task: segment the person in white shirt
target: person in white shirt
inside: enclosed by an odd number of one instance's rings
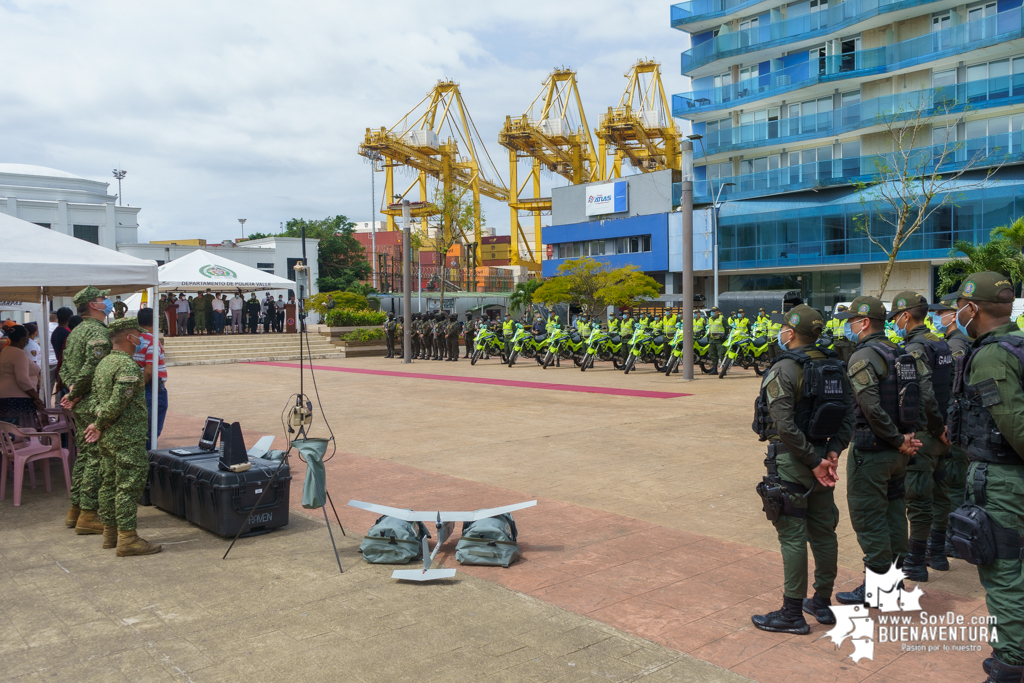
[[[232,333],[240,334],[244,331],[243,324],[243,314],[244,300],[241,294],[238,293],[230,300],[229,305],[231,316],[231,329]]]
[[[50,369],[49,375],[51,379],[56,377],[56,371],[58,360],[52,342],[48,346],[48,358]],[[51,312],[49,316],[48,331],[47,340],[51,339],[54,331],[58,327],[57,316],[56,312]]]
[[[225,311],[225,304],[221,294],[217,293],[211,303],[213,311],[214,321],[214,329],[217,334],[223,334]]]
[[[189,304],[184,294],[180,294],[178,302],[176,306],[177,316],[177,336],[186,336],[188,332],[188,321],[190,310]]]

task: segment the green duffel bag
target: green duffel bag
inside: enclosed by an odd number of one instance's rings
[[[517,529],[511,514],[506,513],[501,515],[463,524],[462,535],[456,547],[456,559],[463,564],[497,566],[508,567],[522,556],[517,541]]]
[[[388,516],[383,516],[378,519],[367,533],[360,545],[360,551],[367,562],[386,564],[407,564],[412,560],[422,558],[422,538],[431,536],[422,522],[413,523]]]

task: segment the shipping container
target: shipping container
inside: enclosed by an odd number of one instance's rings
[[[510,265],[510,259],[496,259],[494,260],[483,260],[483,265],[493,267],[498,266],[505,266]]]
[[[485,245],[492,244],[511,244],[511,235],[505,236],[481,237],[481,243]]]

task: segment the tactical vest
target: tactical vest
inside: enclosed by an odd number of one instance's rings
[[[845,366],[832,351],[822,349],[825,359],[814,359],[807,353],[799,351],[785,351],[773,360],[772,365],[784,359],[791,359],[801,364],[803,372],[802,393],[796,402],[794,420],[797,427],[813,445],[823,446],[839,432],[850,406]],[[755,403],[755,418],[751,428],[763,442],[778,433],[770,413],[766,385],[764,385]]]
[[[708,333],[714,335],[724,335],[725,329],[721,316],[718,316],[711,319],[708,325]]]
[[[874,342],[867,345],[881,355],[888,369],[886,377],[879,382],[879,392],[881,407],[901,433],[916,432],[920,422],[920,405],[921,395],[916,363],[914,357],[884,343]],[[858,403],[855,407],[856,426],[855,445],[859,450],[872,451],[889,450],[891,445],[875,437]]]
[[[988,344],[997,343],[1016,358],[1024,367],[1024,337],[1012,336],[986,338],[969,356],[963,356],[957,360],[952,403],[949,413],[950,441],[963,449],[970,461],[1000,464],[1024,465],[1024,458],[1014,450],[1001,434],[987,407],[998,403],[1000,399],[995,381],[991,379],[973,385],[967,384],[972,362],[978,350]]]
[[[947,414],[951,395],[954,363],[951,349],[945,341],[940,339],[926,339],[922,341],[928,358],[928,363],[932,371],[932,380],[933,391],[941,415],[946,416]]]

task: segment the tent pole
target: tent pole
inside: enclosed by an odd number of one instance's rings
[[[150,349],[153,372],[151,378],[151,398],[150,425],[151,435],[150,442],[151,450],[157,451],[159,399],[159,347],[160,343],[159,328],[159,314],[158,287],[151,287],[150,306],[154,313],[153,318],[152,334],[153,342]]]
[[[40,363],[43,393],[42,400],[46,408],[50,408],[50,399],[52,391],[51,387],[52,379],[49,373],[49,349],[50,345],[49,322],[49,313],[47,309],[47,300],[45,289],[41,287],[40,292],[41,316],[42,320],[37,323],[40,335],[43,339],[43,343],[41,347],[42,358]],[[45,321],[46,327],[41,327]]]

